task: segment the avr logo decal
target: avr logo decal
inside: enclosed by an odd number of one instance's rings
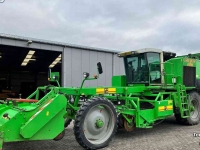
[[[2,3],[6,0],[0,0],[0,3]]]

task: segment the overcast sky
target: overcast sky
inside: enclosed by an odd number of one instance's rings
[[[200,52],[200,0],[144,0],[131,0],[127,1],[121,0],[40,0],[5,0],[5,2],[0,4],[0,33],[4,33],[9,34],[23,36],[67,43],[95,47],[123,51],[133,50],[143,48],[158,48],[167,51],[177,52],[178,55],[183,54]]]

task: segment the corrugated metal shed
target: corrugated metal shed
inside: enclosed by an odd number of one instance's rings
[[[35,46],[36,48],[40,48],[45,49],[45,47],[45,45],[52,45],[56,46],[54,47],[59,46],[63,48],[64,47],[68,47],[82,49],[98,51],[107,52],[115,53],[119,53],[120,51],[104,49],[100,48],[92,47],[85,46],[72,44],[59,42],[52,41],[39,39],[32,38],[28,37],[24,37],[15,35],[11,35],[2,33],[0,33],[0,44],[7,44],[5,45],[9,44],[19,46],[23,46],[21,45],[25,46],[27,44],[23,45],[25,44],[20,43],[20,41],[23,42],[23,40],[26,44],[30,39],[30,41],[34,42],[28,46],[31,47],[35,47],[32,45],[39,44],[44,44],[44,45],[40,46]],[[48,51],[49,49],[54,50],[63,51],[60,49],[53,49],[49,47],[51,46],[47,46],[46,47],[48,47]],[[16,40],[14,43],[13,40]]]
[[[107,86],[111,85],[111,77],[114,75],[120,75],[124,74],[124,68],[122,58],[117,57],[117,53],[119,53],[119,51],[103,49],[99,48],[83,46],[64,43],[50,41],[31,38],[11,35],[0,33],[0,45],[6,45],[10,46],[21,47],[29,49],[46,50],[62,52],[62,86],[80,86],[82,79],[83,79],[82,74],[84,72],[89,72],[91,76],[92,76],[97,73],[96,65],[98,61],[102,63],[102,65],[104,73],[102,74],[98,80],[91,81],[87,81],[84,86]],[[32,41],[31,44],[28,44],[28,41]]]

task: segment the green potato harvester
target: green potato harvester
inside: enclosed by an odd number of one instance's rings
[[[118,128],[123,128],[127,131],[132,131],[136,128],[152,128],[156,123],[161,121],[170,116],[175,116],[177,123],[185,125],[198,125],[200,118],[200,98],[199,94],[200,86],[200,54],[190,54],[177,57],[175,53],[163,51],[158,49],[147,48],[133,51],[119,53],[118,56],[124,58],[125,75],[121,75],[113,76],[111,80],[112,85],[103,87],[85,87],[84,84],[88,80],[97,80],[103,72],[100,61],[97,65],[97,74],[92,77],[86,72],[82,73],[84,78],[80,87],[61,87],[59,84],[59,72],[53,72],[49,71],[48,80],[51,82],[57,82],[57,86],[51,84],[43,87],[39,87],[29,96],[25,99],[19,98],[9,98],[0,101],[0,149],[3,149],[3,142],[29,141],[38,140],[53,140],[57,141],[62,139],[65,134],[65,129],[74,119],[74,135],[78,143],[85,149],[98,149],[108,146],[117,131]]]

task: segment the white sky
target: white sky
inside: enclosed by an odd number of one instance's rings
[[[187,0],[131,0],[127,1],[119,0],[42,0],[5,0],[5,2],[0,4],[0,33],[23,36],[41,39],[68,43],[72,44],[116,50],[123,51],[134,50],[144,48],[158,48],[167,51],[176,52],[178,55],[192,53],[200,53],[200,0],[194,0],[191,1]]]

